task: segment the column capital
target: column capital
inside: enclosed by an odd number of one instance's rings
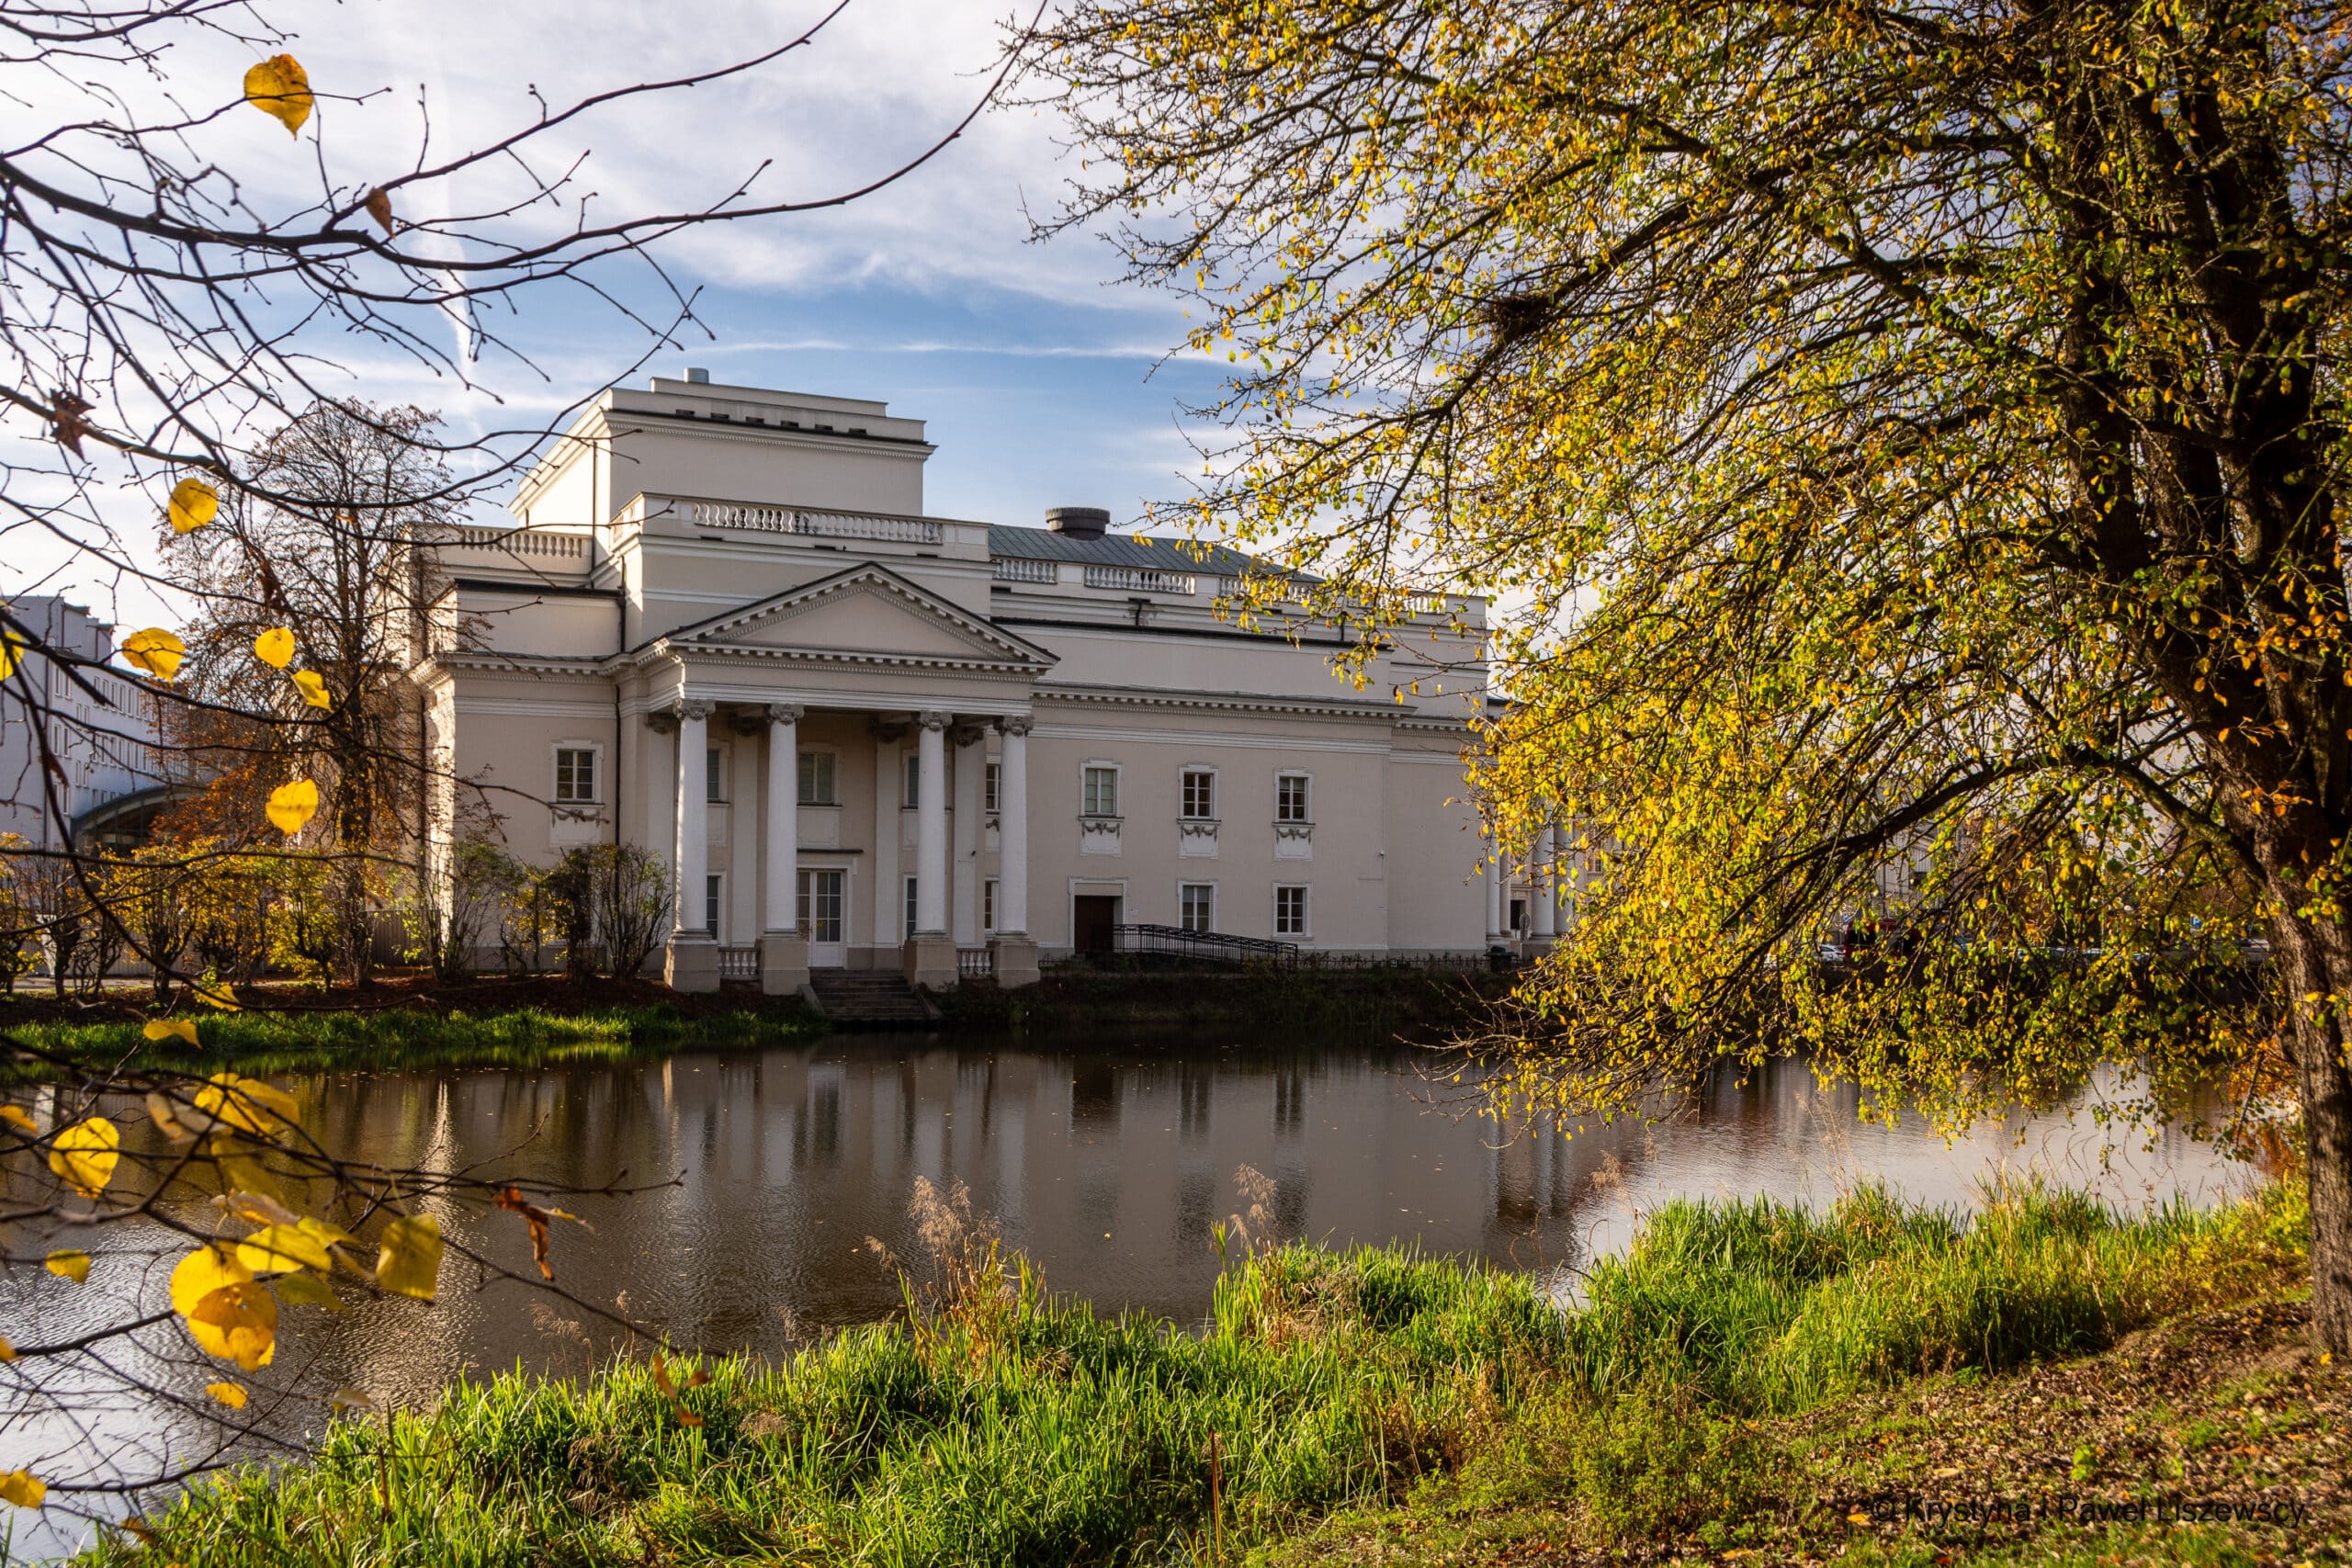
[[[643,716],[649,728],[659,734],[673,735],[679,730],[679,716],[676,711],[672,709],[649,710]]]
[[[1030,733],[1034,723],[1033,716],[1025,715],[1001,716],[996,720],[996,726],[1002,734],[1010,736],[1025,736]]]
[[[795,703],[766,704],[763,710],[768,724],[797,724],[808,712],[806,705]]]
[[[715,713],[717,705],[714,701],[706,699],[694,699],[679,702],[676,710],[681,719],[692,721],[706,721]]]
[[[983,743],[988,728],[986,723],[966,720],[955,723],[948,731],[948,740],[960,749]]]
[[[953,721],[953,714],[943,710],[924,710],[916,715],[916,721],[922,729],[928,731],[944,731]]]

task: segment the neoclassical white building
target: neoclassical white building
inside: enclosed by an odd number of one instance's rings
[[[544,863],[574,844],[632,840],[664,855],[680,892],[665,974],[682,990],[755,973],[770,993],[800,989],[812,968],[892,969],[931,987],[984,971],[1012,986],[1035,978],[1039,958],[1108,945],[1119,927],[1162,925],[1357,954],[1476,953],[1506,933],[1506,888],[1486,873],[1461,755],[1477,704],[1484,604],[1430,606],[1357,688],[1331,672],[1338,634],[1308,620],[1246,628],[1216,610],[1248,558],[1106,533],[1103,512],[1063,507],[1035,527],[951,520],[924,512],[924,426],[876,402],[718,384],[694,372],[604,394],[518,488],[513,530],[476,530],[440,548],[434,649],[416,670],[443,785],[436,832],[447,837],[463,797],[487,802],[510,849]]]

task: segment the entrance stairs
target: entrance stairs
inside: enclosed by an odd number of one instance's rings
[[[811,972],[810,987],[820,1009],[838,1029],[930,1029],[937,1026],[938,1011],[899,974],[888,970],[859,971],[829,969]]]

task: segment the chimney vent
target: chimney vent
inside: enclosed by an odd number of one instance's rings
[[[1048,530],[1077,539],[1094,539],[1103,536],[1109,524],[1109,513],[1105,508],[1077,506],[1064,506],[1048,509],[1046,514]]]
[[[707,368],[688,367],[685,372],[685,379],[690,384],[708,384],[710,378]]]

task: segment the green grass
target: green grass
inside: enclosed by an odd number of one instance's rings
[[[735,1359],[709,1363],[710,1382],[681,1396],[701,1426],[683,1426],[643,1362],[574,1385],[511,1376],[454,1387],[431,1414],[335,1427],[313,1461],[224,1480],[157,1523],[161,1544],[143,1561],[216,1564],[356,1563],[553,1564],[617,1561],[1043,1564],[1186,1561],[1209,1523],[1209,1443],[1218,1438],[1227,1542],[1263,1539],[1461,1458],[1464,1447],[1557,1346],[1557,1318],[1518,1280],[1381,1250],[1337,1256],[1298,1249],[1228,1275],[1218,1291],[1212,1326],[1197,1336],[1140,1316],[1112,1320],[1024,1287],[1014,1310],[853,1331],[773,1367]]]
[[[1566,1373],[1589,1393],[1610,1398],[1652,1383],[1690,1390],[1722,1411],[1743,1416],[1792,1415],[1856,1390],[1924,1373],[1971,1368],[1997,1371],[2032,1360],[2095,1352],[2121,1334],[2203,1301],[2233,1299],[2301,1253],[2308,1213],[2286,1188],[2270,1188],[2261,1202],[2199,1211],[2179,1202],[2126,1220],[2081,1193],[2030,1181],[1991,1191],[1976,1213],[1905,1206],[1871,1186],[1821,1212],[1769,1201],[1675,1202],[1650,1215],[1632,1249],[1595,1266],[1585,1308],[1570,1324]]]
[[[325,1010],[205,1013],[197,1017],[202,1046],[192,1053],[175,1040],[148,1043],[135,1021],[8,1023],[0,1016],[0,1034],[42,1050],[94,1063],[130,1059],[140,1066],[209,1072],[226,1065],[256,1073],[356,1069],[416,1069],[452,1066],[534,1066],[560,1061],[609,1061],[693,1048],[786,1043],[822,1034],[823,1020],[798,1009],[729,1011],[690,1017],[663,1003],[562,1010],[519,1007],[480,1012],[401,1007],[375,1011]]]
[[[1578,1309],[1559,1314],[1521,1278],[1386,1250],[1283,1249],[1227,1271],[1202,1333],[1136,1316],[1112,1320],[1029,1287],[842,1335],[776,1364],[721,1359],[683,1401],[702,1424],[685,1425],[641,1361],[574,1384],[509,1375],[451,1388],[432,1411],[334,1427],[314,1460],[209,1483],[158,1522],[156,1546],[104,1545],[91,1563],[584,1564],[590,1562],[1165,1564],[1207,1562],[1209,1441],[1222,1445],[1222,1532],[1228,1561],[1436,1562],[1475,1545],[1471,1562],[1536,1541],[1723,1551],[1754,1540],[1778,1502],[1824,1484],[1797,1463],[1805,1430],[1845,1431],[1873,1465],[1920,1439],[1914,1416],[1843,1415],[1872,1390],[1911,1382],[1973,1396],[2000,1370],[2094,1350],[2171,1314],[2278,1290],[2304,1258],[2309,1214],[2293,1186],[2217,1209],[2123,1218],[2078,1195],[2032,1184],[1998,1192],[1973,1223],[1866,1190],[1819,1214],[1764,1202],[1680,1202],[1653,1214],[1630,1252],[1596,1267]]]

